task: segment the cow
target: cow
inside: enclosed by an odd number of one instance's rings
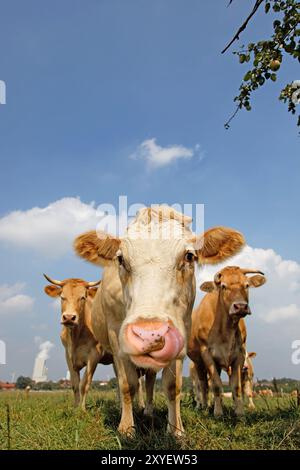
[[[257,356],[256,352],[246,352],[245,362],[242,367],[241,382],[243,399],[248,398],[248,405],[249,409],[255,409],[255,405],[253,401],[253,388],[254,370],[252,360]]]
[[[194,235],[190,227],[192,219],[166,205],[140,209],[127,228],[125,235],[121,238],[96,230],[85,233],[76,238],[74,245],[76,253],[85,260],[104,267],[102,282],[96,295],[92,310],[92,328],[97,339],[114,357],[120,392],[122,411],[120,423],[118,428],[119,432],[131,436],[134,432],[132,401],[137,389],[138,381],[137,368],[146,369],[146,403],[145,414],[152,414],[153,409],[152,398],[156,372],[162,369],[162,384],[168,403],[168,431],[179,437],[183,432],[180,410],[180,399],[182,380],[182,362],[185,355],[190,328],[191,314],[195,297],[195,263],[218,263],[237,253],[244,245],[245,241],[241,233],[230,228],[218,227],[208,230],[201,236]]]
[[[60,298],[61,302],[61,319],[62,329],[60,337],[65,350],[66,360],[70,374],[71,382],[74,394],[75,406],[80,406],[82,410],[86,410],[86,397],[95,371],[98,363],[107,365],[113,363],[113,359],[110,353],[105,352],[100,343],[96,340],[91,327],[91,307],[99,285],[102,281],[91,282],[87,282],[81,279],[72,278],[61,281],[52,279],[44,274],[44,278],[52,284],[45,286],[44,290],[47,295],[54,298]],[[80,382],[80,370],[86,367],[85,374]]]
[[[268,389],[263,389],[258,391],[259,396],[266,397],[273,397],[274,395],[273,391],[272,390],[267,388]]]
[[[267,281],[262,272],[251,269],[244,269],[234,266],[228,266],[215,274],[213,282],[204,282],[199,288],[206,293],[199,306],[192,312],[192,326],[188,350],[189,358],[195,362],[200,382],[201,396],[201,406],[207,408],[208,382],[208,374],[211,380],[214,396],[214,415],[219,417],[223,415],[222,400],[222,384],[220,376],[222,369],[230,375],[230,383],[233,395],[236,415],[243,415],[243,408],[241,382],[241,372],[246,358],[246,329],[244,317],[251,314],[249,303],[249,287],[259,287]],[[249,273],[256,273],[255,277],[246,277]]]

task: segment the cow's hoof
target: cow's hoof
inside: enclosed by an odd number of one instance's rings
[[[119,433],[123,435],[122,436],[129,438],[133,438],[135,435],[135,428],[132,426],[119,425],[118,430]]]
[[[176,427],[169,424],[167,429],[168,433],[172,435],[174,438],[178,439],[183,437],[185,433],[183,427]]]

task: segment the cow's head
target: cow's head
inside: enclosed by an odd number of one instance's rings
[[[246,354],[244,364],[242,370],[243,373],[249,373],[253,375],[253,370],[252,359],[254,359],[256,357],[257,353],[255,352],[250,352],[246,351]]]
[[[193,306],[195,295],[195,263],[218,263],[238,252],[244,244],[243,236],[238,232],[229,228],[217,227],[209,230],[201,236],[195,236],[189,227],[191,220],[167,206],[160,206],[156,209],[141,209],[136,218],[129,226],[126,234],[122,239],[94,231],[83,234],[75,240],[75,251],[86,260],[104,266],[108,263],[116,263],[123,290],[123,300],[125,311],[125,318],[121,327],[119,337],[121,352],[128,355],[138,367],[158,369],[164,367],[173,359],[183,357],[186,351],[186,326]]]
[[[210,282],[205,282],[199,287],[202,291],[207,292],[218,291],[220,300],[225,309],[233,319],[239,320],[241,318],[251,313],[249,305],[249,287],[258,287],[264,284],[266,279],[261,271],[250,269],[244,269],[234,266],[228,266],[217,273],[214,277],[214,281]],[[251,277],[246,276],[251,273],[258,273]]]
[[[97,287],[102,281],[90,282],[79,279],[68,279],[61,281],[52,279],[44,274],[44,276],[51,284],[44,287],[45,293],[51,297],[60,297],[61,301],[61,324],[67,327],[74,327],[80,325],[83,319],[83,315],[86,302],[88,299],[92,299],[95,295],[97,291]]]

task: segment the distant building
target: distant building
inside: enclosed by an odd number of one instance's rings
[[[46,360],[42,357],[38,356],[35,360],[32,378],[33,381],[37,383],[43,382],[47,382],[48,379],[47,374],[48,370],[46,367]]]
[[[0,390],[14,390],[15,388],[15,383],[1,382],[0,380]]]

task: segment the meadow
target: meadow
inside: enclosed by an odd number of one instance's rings
[[[120,415],[119,404],[114,391],[92,391],[88,398],[88,409],[86,413],[73,408],[71,391],[39,392],[31,392],[28,398],[22,390],[13,392],[0,392],[0,449],[37,449],[41,450],[56,449],[93,449],[97,450],[130,449],[152,450],[167,449],[201,450],[270,449],[300,449],[300,410],[296,405],[296,400],[290,397],[264,399],[260,397],[255,399],[256,411],[246,411],[246,416],[239,420],[234,417],[231,399],[225,399],[225,413],[223,418],[214,419],[211,410],[204,412],[195,411],[192,396],[187,392],[183,394],[182,405],[182,417],[186,432],[185,436],[177,440],[166,433],[166,418],[167,410],[165,400],[160,392],[156,393],[154,420],[144,418],[141,411],[135,408],[135,418],[137,427],[136,436],[131,439],[120,436],[116,430]]]

